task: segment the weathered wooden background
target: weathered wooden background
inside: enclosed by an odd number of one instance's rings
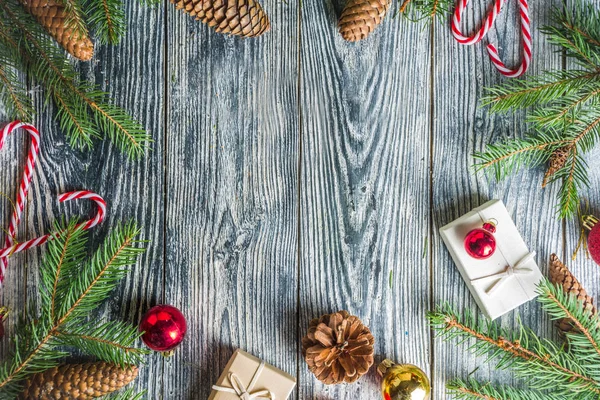
[[[234,349],[242,348],[298,377],[294,399],[379,399],[379,381],[374,372],[354,385],[326,387],[310,376],[300,353],[300,340],[311,318],[345,308],[368,323],[376,337],[377,361],[386,357],[419,365],[430,374],[435,387],[434,399],[444,399],[444,381],[474,372],[485,380],[493,372],[488,365],[464,352],[464,348],[434,340],[424,315],[437,303],[448,300],[458,307],[476,307],[439,237],[438,228],[491,198],[503,198],[528,244],[537,251],[543,270],[552,251],[568,257],[577,241],[577,224],[557,221],[553,208],[556,188],[540,190],[543,171],[528,171],[499,184],[471,174],[472,153],[499,139],[518,135],[525,130],[524,115],[492,115],[478,103],[484,88],[502,81],[489,61],[483,45],[461,47],[452,40],[448,24],[427,26],[391,17],[368,40],[357,44],[345,43],[337,33],[336,24],[343,0],[263,1],[272,20],[272,31],[257,41],[220,36],[167,4],[152,9],[128,1],[129,32],[120,47],[100,48],[93,62],[82,65],[82,73],[100,84],[147,126],[154,138],[153,151],[141,162],[131,162],[108,144],[99,142],[94,150],[85,154],[70,149],[52,116],[52,106],[35,121],[43,135],[40,164],[36,173],[20,238],[44,234],[61,215],[87,215],[89,204],[57,205],[56,195],[66,190],[85,188],[101,193],[109,202],[109,219],[93,236],[100,238],[119,220],[134,218],[142,224],[150,249],[101,314],[136,323],[151,305],[167,302],[181,308],[189,319],[189,336],[173,358],[151,355],[135,385],[148,391],[148,399],[205,399]],[[39,249],[14,257],[1,301],[18,310],[27,296],[36,296]],[[564,60],[536,29],[548,22],[551,6],[562,6],[561,0],[531,2],[535,46],[532,73],[562,68]],[[0,155],[0,192],[13,195],[26,154],[25,135],[11,138]],[[516,63],[520,52],[514,2],[510,3],[490,37],[499,42],[503,56]],[[518,309],[522,320],[537,331],[552,336],[552,325],[534,302]],[[594,296],[600,283],[599,267],[582,258],[570,265]],[[590,160],[594,170],[589,198],[600,215],[599,150]],[[475,0],[466,22],[471,28],[482,18],[489,1]],[[41,109],[45,96],[33,85],[30,92]],[[516,324],[516,312],[501,319],[507,327]],[[3,199],[0,212],[7,221],[10,205]],[[510,382],[510,374],[494,374],[496,380]],[[2,341],[4,355],[9,341]]]

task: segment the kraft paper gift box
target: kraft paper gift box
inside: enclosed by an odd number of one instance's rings
[[[492,200],[445,226],[440,229],[440,233],[459,271],[482,312],[489,318],[493,320],[537,297],[536,289],[542,275],[534,259],[535,253],[530,251],[522,238],[506,208],[501,200]],[[483,260],[476,259],[468,255],[464,246],[464,239],[469,232],[476,228],[481,228],[484,223],[495,219],[497,223],[495,235],[496,243],[496,251],[490,258]]]
[[[238,349],[233,354],[207,400],[237,400],[249,398],[256,399],[270,399],[283,400],[287,399],[294,388],[296,384],[296,379],[292,376],[268,364],[256,357],[248,353]]]

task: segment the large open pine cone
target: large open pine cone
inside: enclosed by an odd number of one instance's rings
[[[34,375],[27,380],[24,385],[24,390],[19,397],[20,400],[87,400],[106,395],[120,389],[130,383],[137,377],[138,369],[134,366],[128,366],[124,368],[104,362],[94,362],[96,363],[68,364],[56,367]]]
[[[66,25],[70,17],[66,10],[62,0],[20,0],[26,9],[47,31],[63,48],[73,56],[83,61],[87,61],[91,59],[94,53],[94,46],[87,32],[78,32]]]
[[[391,0],[349,0],[343,10],[338,23],[340,33],[345,40],[353,42],[365,39],[383,20],[391,4]]]
[[[302,339],[303,351],[304,356],[310,370],[319,380],[326,384],[336,384],[344,382],[350,383],[354,382],[367,372],[374,362],[374,338],[369,329],[356,316],[352,316],[346,311],[341,311],[336,313],[324,315],[319,319],[311,321],[307,335]]]
[[[245,37],[255,37],[261,35],[270,29],[270,23],[268,17],[258,2],[254,0],[170,0],[175,6],[211,27],[220,33],[230,34]]]
[[[589,296],[584,288],[577,279],[565,265],[559,259],[556,254],[552,254],[550,261],[550,280],[552,283],[561,285],[565,293],[575,295],[579,301],[583,302],[583,307],[593,315],[597,313],[597,310],[593,303],[593,298]],[[558,321],[558,327],[563,333],[577,332],[578,330],[571,321],[570,319],[566,318]]]

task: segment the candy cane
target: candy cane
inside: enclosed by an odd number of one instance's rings
[[[14,211],[12,215],[5,240],[5,246],[12,246],[14,242],[14,238],[16,234],[16,229],[20,221],[25,205],[28,192],[39,150],[40,137],[39,132],[33,125],[27,124],[20,121],[15,121],[6,125],[2,130],[0,134],[0,149],[2,149],[7,136],[17,129],[22,128],[30,134],[31,139],[31,143],[23,176],[18,193]],[[8,262],[7,257],[2,257],[0,264],[0,286],[3,280]]]
[[[519,0],[523,54],[523,59],[521,63],[517,68],[513,69],[507,68],[500,58],[496,46],[492,44],[488,44],[487,49],[492,62],[500,73],[510,78],[522,76],[528,70],[532,57],[532,40],[530,26],[530,20],[528,10],[528,4],[527,0]],[[500,12],[506,0],[496,0],[493,8],[478,31],[470,36],[463,35],[460,27],[462,15],[470,0],[459,0],[452,21],[452,31],[453,35],[458,42],[465,45],[471,45],[479,42],[485,37],[493,25]]]
[[[458,42],[465,45],[472,45],[481,41],[487,34],[492,27],[502,8],[506,0],[496,0],[493,8],[486,18],[479,30],[471,36],[467,36],[463,35],[460,27],[462,15],[470,1],[468,0],[460,0],[456,8],[452,21],[452,31],[453,35]]]
[[[530,23],[527,0],[519,0],[522,31],[523,55],[523,60],[520,66],[515,69],[507,68],[502,61],[501,61],[496,48],[493,44],[489,44],[487,48],[490,58],[500,73],[510,78],[519,77],[525,73],[529,67],[532,57],[532,40],[530,28]]]
[[[69,201],[75,199],[88,199],[94,201],[97,206],[97,212],[94,218],[79,224],[75,228],[82,228],[84,231],[90,229],[102,222],[106,213],[106,204],[103,198],[93,192],[87,191],[77,191],[75,192],[69,192],[59,196],[59,201],[62,202]],[[13,245],[0,250],[0,258],[5,258],[17,253],[27,250],[30,248],[42,245],[49,241],[57,237],[58,233],[51,233],[29,240],[25,242]]]

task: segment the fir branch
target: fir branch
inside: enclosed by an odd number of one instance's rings
[[[524,390],[518,389],[508,386],[495,386],[488,383],[481,383],[473,379],[466,381],[456,379],[447,383],[446,387],[449,395],[458,400],[561,400],[563,399],[555,394],[530,390]]]
[[[542,305],[543,309],[555,320],[568,318],[577,329],[567,335],[570,345],[570,349],[583,364],[590,366],[590,372],[597,375],[600,380],[600,372],[596,372],[596,366],[600,365],[600,320],[597,315],[594,315],[584,308],[581,301],[575,295],[566,293],[561,286],[552,284],[547,279],[543,280],[538,289],[540,296],[538,300]]]
[[[141,362],[144,355],[149,354],[146,350],[133,346],[142,335],[137,326],[132,325],[116,321],[107,322],[97,326],[93,323],[78,322],[69,324],[64,328],[66,329],[57,331],[57,339],[63,345],[77,348],[88,354],[92,355],[100,359],[119,365],[123,367],[129,364],[137,364]]]
[[[58,0],[58,3],[64,7],[65,13],[68,16],[65,20],[65,29],[71,31],[71,36],[78,39],[88,37],[89,35],[87,25],[83,17],[84,14],[82,10],[80,2],[77,0]]]
[[[90,147],[91,138],[98,136],[98,132],[102,130],[120,149],[134,159],[144,155],[151,140],[143,127],[122,109],[105,101],[106,94],[97,90],[88,84],[79,82],[78,76],[72,65],[65,57],[63,51],[59,49],[22,8],[10,0],[2,0],[0,4],[0,8],[8,17],[11,23],[19,29],[15,31],[0,27],[3,31],[0,38],[9,36],[12,39],[3,41],[9,45],[26,60],[27,71],[39,81],[43,82],[50,95],[61,109],[59,114],[60,124],[66,132],[71,144],[81,147]],[[24,36],[26,40],[20,40],[16,36]]]
[[[535,107],[527,120],[532,129],[524,136],[488,146],[484,152],[475,155],[477,170],[489,168],[498,180],[518,172],[521,167],[536,167],[550,160],[556,151],[567,148],[570,153],[566,165],[555,172],[556,167],[548,170],[543,183],[561,181],[557,202],[557,213],[560,218],[568,218],[575,214],[582,190],[589,186],[588,168],[584,157],[600,140],[600,12],[591,5],[577,1],[571,10],[554,9],[554,25],[543,29],[550,41],[566,52],[568,58],[577,62],[580,68],[566,71],[553,71],[521,80],[514,80],[488,90],[488,94],[483,101],[484,105],[490,105],[493,112],[504,112]]]
[[[139,362],[145,351],[133,349],[133,344],[140,336],[135,327],[122,323],[105,323],[95,327],[85,320],[116,284],[116,280],[123,277],[129,266],[133,265],[143,250],[131,247],[138,242],[134,239],[140,231],[131,223],[118,226],[85,268],[80,272],[87,242],[87,234],[72,221],[65,229],[59,229],[54,239],[48,243],[46,255],[40,269],[41,281],[40,293],[41,301],[40,313],[31,311],[20,321],[16,336],[13,357],[0,367],[0,397],[15,398],[21,389],[20,383],[30,375],[51,368],[67,355],[61,348],[66,345],[74,346],[88,352],[105,361],[120,363]]]
[[[432,326],[445,340],[454,339],[464,342],[471,339],[476,340],[468,348],[477,355],[487,355],[489,359],[498,359],[496,367],[500,369],[512,368],[517,375],[527,380],[531,387],[540,390],[554,389],[556,394],[565,395],[571,393],[581,394],[592,393],[597,396],[600,394],[600,382],[585,373],[588,371],[580,367],[575,357],[565,352],[549,341],[540,338],[522,326],[516,335],[501,329],[496,323],[485,321],[479,321],[468,313],[463,318],[451,308],[445,305],[428,314]]]
[[[88,0],[86,4],[88,9],[88,18],[102,44],[118,44],[126,30],[126,20],[125,16],[124,5],[121,0]]]
[[[441,23],[446,22],[453,4],[453,0],[400,0],[398,14],[402,14],[404,17],[413,22],[424,21],[432,22],[436,20]]]

